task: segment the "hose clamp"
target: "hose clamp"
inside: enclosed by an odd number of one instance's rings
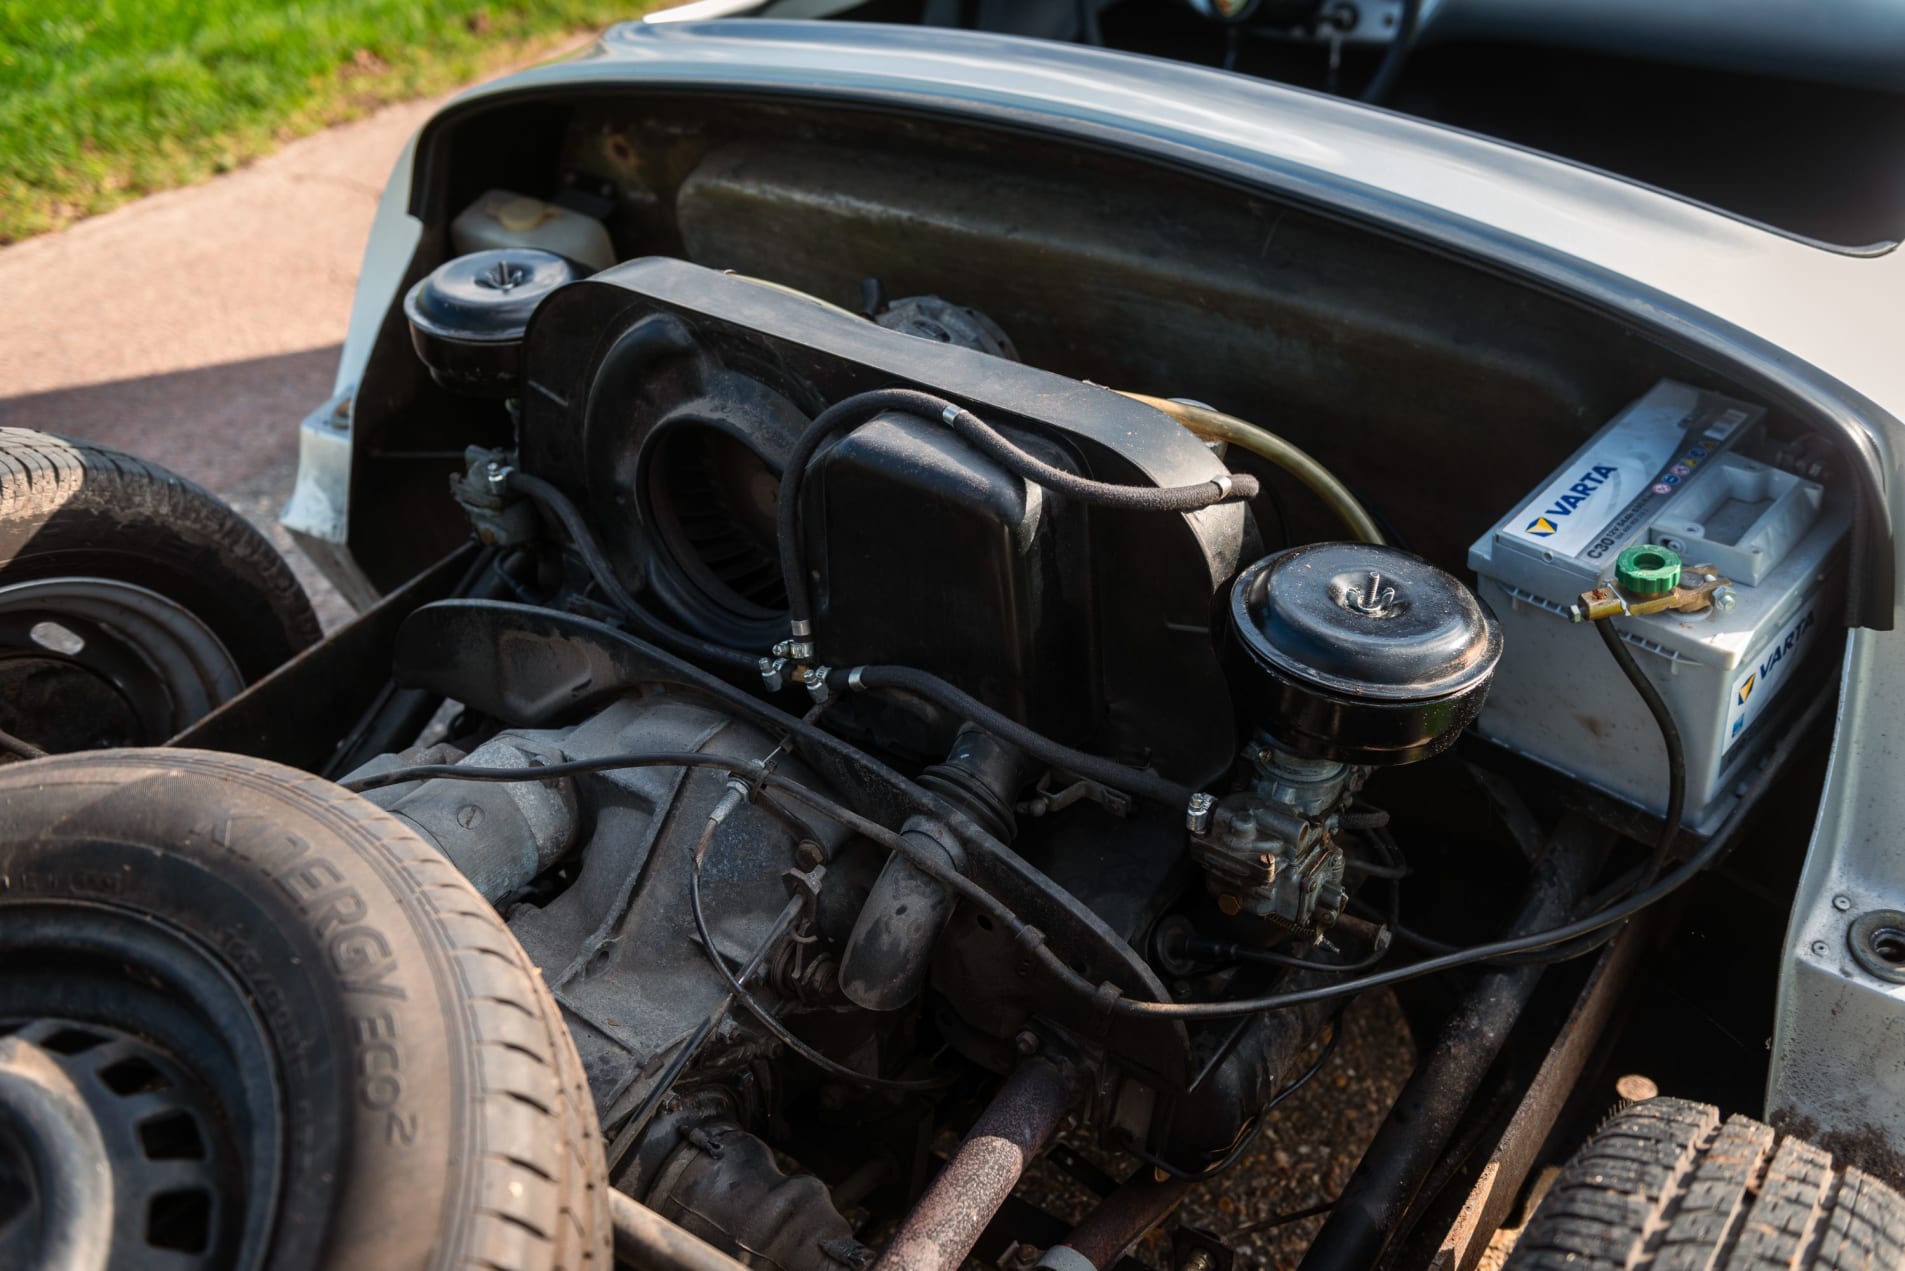
[[[784,657],[762,657],[757,660],[757,668],[761,675],[765,689],[770,693],[778,693],[784,684],[787,661]]]
[[[738,778],[730,778],[725,784],[725,791],[709,814],[709,822],[719,825],[750,796],[750,788],[746,783]]]

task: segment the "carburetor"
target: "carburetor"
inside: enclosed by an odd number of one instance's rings
[[[1479,713],[1503,644],[1498,623],[1474,592],[1437,567],[1397,548],[1357,543],[1320,543],[1286,550],[1254,563],[1238,577],[1230,593],[1227,660],[1232,689],[1255,736],[1246,748],[1243,787],[1191,815],[1191,848],[1221,913],[1259,918],[1292,934],[1318,937],[1342,913],[1344,857],[1336,838],[1341,812],[1376,768],[1418,761],[1445,750]]]

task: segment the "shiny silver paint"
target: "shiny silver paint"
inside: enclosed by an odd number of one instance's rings
[[[1905,908],[1905,755],[1905,634],[1897,620],[1898,569],[1891,512],[1905,496],[1898,455],[1905,442],[1905,356],[1899,349],[1905,258],[1890,249],[1860,255],[1826,250],[1600,172],[1353,103],[1217,72],[1099,50],[943,29],[753,22],[623,24],[576,60],[536,68],[465,93],[446,114],[511,97],[604,86],[685,87],[877,104],[896,111],[962,116],[1123,149],[1278,195],[1516,276],[1609,314],[1732,376],[1750,393],[1848,437],[1854,477],[1871,493],[1856,612],[1866,627],[1851,633],[1829,777],[1785,947],[1768,1103],[1771,1113],[1905,1150],[1905,988],[1868,976],[1846,952],[1848,924],[1865,908]],[[406,152],[386,191],[370,242],[338,380],[348,398],[421,230],[409,211],[412,152]],[[308,533],[342,524],[348,508],[324,507],[328,523],[295,498],[286,518]]]

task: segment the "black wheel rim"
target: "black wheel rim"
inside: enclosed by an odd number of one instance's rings
[[[0,728],[51,752],[161,743],[242,690],[245,681],[229,650],[204,622],[174,601],[148,589],[113,579],[57,576],[0,586]]]
[[[75,902],[9,906],[0,947],[0,1035],[50,1060],[81,1094],[112,1165],[112,1239],[109,1266],[179,1269],[262,1266],[277,1203],[282,1153],[281,1090],[266,1029],[241,987],[207,946],[142,914],[106,905]],[[7,1251],[8,1218],[22,1240],[22,1192],[30,1200],[41,1180],[21,1176],[34,1145],[20,1140],[29,1129],[0,1116],[0,1174],[0,1251]]]

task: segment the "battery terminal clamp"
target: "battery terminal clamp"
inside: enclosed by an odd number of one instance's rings
[[[1697,612],[1712,608],[1731,609],[1731,582],[1712,564],[1685,566],[1675,552],[1657,544],[1640,544],[1623,550],[1617,559],[1613,580],[1582,593],[1568,613],[1574,622],[1595,621],[1621,615],[1636,616],[1666,611]]]

